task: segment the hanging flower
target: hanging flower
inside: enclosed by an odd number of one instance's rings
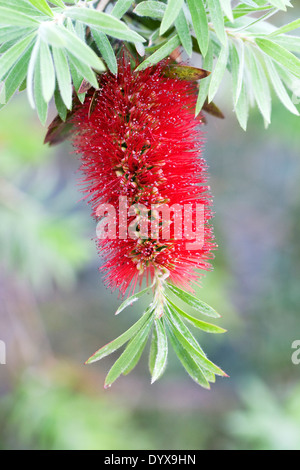
[[[207,181],[207,168],[201,152],[204,140],[202,129],[203,118],[194,118],[197,92],[196,80],[204,77],[209,73],[200,69],[171,65],[165,61],[141,71],[135,71],[124,53],[119,60],[117,76],[108,72],[99,76],[99,90],[89,89],[83,104],[75,103],[65,124],[58,118],[51,124],[46,138],[46,142],[57,143],[71,134],[75,150],[81,157],[81,189],[92,208],[92,215],[97,221],[97,244],[99,252],[104,259],[102,267],[106,284],[113,290],[118,288],[122,295],[129,294],[115,314],[118,314],[151,290],[153,299],[141,318],[126,332],[97,351],[85,363],[91,363],[99,360],[128,343],[120,357],[111,368],[105,380],[105,387],[110,386],[120,375],[129,373],[136,365],[152,332],[149,367],[153,382],[157,380],[165,370],[168,352],[168,338],[182,364],[194,381],[207,389],[215,379],[215,375],[226,375],[221,369],[210,361],[183,320],[208,333],[224,333],[224,329],[200,319],[198,314],[218,318],[216,311],[193,295],[192,284],[196,284],[200,275],[211,268],[211,261],[216,245],[213,238],[211,223],[211,198]],[[221,113],[215,105],[206,103],[203,109],[222,118]],[[141,287],[144,279],[148,286],[137,292],[137,283]],[[193,74],[193,81],[186,77]],[[179,307],[178,300],[185,305]]]
[[[93,210],[93,216],[97,219],[105,214],[98,210],[110,204],[114,209],[116,229],[113,236],[97,240],[99,252],[105,259],[101,270],[105,272],[105,281],[111,289],[119,288],[123,295],[129,287],[133,293],[137,283],[141,283],[144,277],[152,281],[157,273],[167,273],[170,282],[189,289],[190,283],[198,278],[194,268],[208,271],[215,246],[209,221],[211,217],[211,198],[207,184],[206,164],[200,153],[203,145],[202,121],[194,116],[197,94],[196,83],[165,76],[164,72],[169,65],[165,62],[138,72],[132,70],[130,62],[124,54],[119,62],[118,76],[106,72],[101,77],[99,91],[89,93],[83,105],[77,109],[73,117],[77,132],[74,139],[74,145],[82,160],[81,169],[84,175],[82,187]],[[149,220],[148,233],[142,233],[137,222],[133,235],[129,230],[139,216]],[[202,210],[202,228],[197,235],[196,207]],[[119,211],[135,206],[126,218]],[[119,221],[127,225],[127,239],[120,235],[124,228]],[[175,233],[175,218],[182,223],[181,229],[176,227],[180,233]],[[157,219],[155,238],[153,232],[155,215]],[[161,221],[160,208],[167,220]],[[189,231],[187,224],[188,215],[191,219]],[[163,233],[162,223],[168,226]],[[143,215],[139,207],[148,213]],[[126,197],[126,208],[122,203]],[[191,240],[194,235],[195,243]]]

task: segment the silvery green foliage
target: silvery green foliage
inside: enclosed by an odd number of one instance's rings
[[[116,52],[124,42],[127,48],[135,51],[142,57],[139,69],[158,62],[168,56],[180,46],[190,58],[192,53],[201,54],[203,67],[212,72],[209,76],[201,81],[196,113],[200,112],[206,100],[211,103],[217,93],[227,71],[231,75],[233,107],[240,125],[246,130],[249,108],[253,105],[257,105],[267,127],[271,119],[271,98],[273,90],[288,111],[298,115],[296,106],[300,92],[300,61],[297,55],[300,51],[300,38],[292,32],[300,27],[300,19],[295,19],[278,28],[272,25],[271,17],[280,12],[289,12],[289,18],[293,15],[292,2],[285,0],[244,0],[232,7],[232,0],[167,0],[163,1],[101,0],[76,0],[65,2],[61,0],[0,0],[0,107],[4,106],[18,90],[27,89],[29,103],[36,109],[42,124],[46,122],[49,103],[53,96],[60,117],[64,120],[72,105],[73,89],[77,93],[79,100],[84,101],[87,81],[93,88],[98,86],[97,75],[108,69],[113,73],[117,73]]]

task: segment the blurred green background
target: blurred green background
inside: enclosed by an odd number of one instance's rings
[[[233,115],[230,99],[230,84],[225,82],[215,100],[227,117],[223,120],[207,117],[205,155],[209,165],[211,190],[214,196],[214,228],[219,247],[214,263],[214,271],[206,275],[198,295],[221,313],[223,318],[217,323],[229,331],[220,337],[196,334],[210,357],[231,376],[227,379],[217,379],[210,392],[202,389],[191,381],[174,355],[170,354],[167,372],[156,384],[150,385],[146,353],[131,375],[119,378],[110,390],[103,390],[104,377],[116,356],[86,367],[82,364],[95,350],[121,333],[139,317],[142,306],[138,303],[117,318],[112,315],[120,302],[117,294],[111,294],[103,285],[98,269],[101,263],[94,244],[95,224],[79,190],[79,160],[68,143],[52,148],[42,146],[45,132],[22,94],[0,112],[0,339],[6,343],[6,365],[0,365],[0,448],[5,449],[252,449],[300,449],[300,367],[291,363],[292,342],[300,337],[299,318],[300,296],[300,157],[299,118],[291,115],[274,99],[271,126],[266,131],[260,116],[253,110],[247,133],[240,129]]]

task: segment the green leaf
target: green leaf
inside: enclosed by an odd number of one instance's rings
[[[65,47],[66,43],[66,42],[57,24],[51,21],[45,21],[40,25],[39,30],[39,36],[46,42],[50,45],[56,47]]]
[[[300,27],[300,18],[297,19],[277,29],[268,35],[269,38],[272,37],[280,35],[296,29]]]
[[[110,71],[115,75],[117,74],[118,69],[117,62],[114,51],[106,35],[103,33],[99,31],[92,28],[91,27],[91,31],[97,47],[99,50]]]
[[[156,353],[153,366],[151,374],[152,378],[151,383],[153,383],[160,378],[166,368],[168,352],[168,343],[164,325],[162,319],[158,318],[159,319],[155,319],[156,341]]]
[[[149,358],[149,370],[152,377],[154,369],[157,354],[158,350],[157,340],[158,340],[157,336],[157,332],[155,327],[154,326],[152,333],[151,343],[150,347]]]
[[[240,95],[242,87],[244,71],[244,45],[243,41],[239,40],[237,42],[237,48],[234,43],[231,44],[230,57],[231,71],[232,79],[232,83],[233,103],[236,104]]]
[[[138,321],[125,332],[117,338],[104,346],[95,352],[85,363],[88,364],[95,362],[109,355],[121,347],[133,337],[149,320],[151,315],[152,315],[152,311],[147,311]]]
[[[4,26],[0,26],[0,42],[1,44],[8,41],[15,40],[15,41],[20,38],[23,38],[32,32],[32,27],[30,28],[26,27],[22,28],[22,27],[15,28],[14,26],[10,27]]]
[[[173,24],[177,17],[182,7],[184,0],[168,0],[168,3],[161,23],[160,30],[160,34],[163,35],[170,27]]]
[[[136,354],[128,364],[126,368],[123,370],[122,374],[124,375],[128,375],[135,367],[139,361],[147,343],[148,337],[149,336],[145,336],[145,337],[137,347],[137,349]],[[135,340],[135,336],[133,339],[131,339],[127,347],[129,347],[132,341],[133,342]]]
[[[281,10],[286,11],[286,3],[282,0],[269,0],[269,4],[270,3],[275,7]]]
[[[274,42],[280,45],[284,48],[287,49],[292,52],[296,52],[298,53],[300,49],[300,36],[284,35],[280,36],[276,36],[273,38]]]
[[[72,82],[71,75],[67,58],[65,53],[63,49],[61,48],[52,47],[53,52],[53,56],[56,73],[57,80],[60,92],[60,94],[65,105],[70,110],[72,106]]]
[[[185,291],[172,284],[168,283],[167,282],[167,286],[169,290],[185,303],[195,309],[200,313],[210,317],[216,318],[220,318],[220,315],[211,307],[207,304],[201,301],[193,295],[188,292]]]
[[[139,65],[135,70],[135,71],[139,71],[144,69],[150,65],[154,65],[159,62],[170,54],[179,46],[180,46],[180,40],[178,35],[174,36],[170,39],[162,46],[155,52]]]
[[[72,80],[77,96],[81,103],[83,103],[85,99],[86,93],[79,93],[79,90],[84,79],[84,77],[79,72],[75,66],[71,61],[69,61],[69,65],[72,78]]]
[[[247,48],[249,61],[249,65],[248,69],[251,77],[251,83],[254,96],[257,104],[262,115],[267,123],[270,123],[271,117],[271,97],[267,78],[265,74],[264,70],[260,61],[251,47]]]
[[[141,348],[148,336],[152,325],[153,319],[153,314],[151,316],[135,335],[117,361],[114,363],[106,377],[104,387],[107,388],[112,385],[112,384],[122,373],[126,372],[139,353]]]
[[[33,47],[30,59],[28,66],[27,75],[27,94],[29,102],[32,108],[35,109],[34,94],[34,76],[37,58],[38,58],[40,45],[40,40],[38,37],[37,40]]]
[[[201,53],[205,58],[208,50],[209,40],[209,33],[207,15],[202,1],[196,0],[187,0],[192,19],[192,21],[195,33],[199,46]]]
[[[207,3],[209,10],[212,22],[217,36],[223,46],[227,45],[227,38],[224,27],[224,21],[222,9],[219,0],[207,0]]]
[[[14,94],[19,88],[24,81],[26,77],[29,62],[33,47],[32,44],[23,54],[19,59],[11,70],[6,79],[5,84],[5,92],[6,104]]]
[[[191,378],[198,384],[206,389],[210,389],[209,383],[205,377],[202,370],[198,364],[187,350],[183,347],[182,343],[178,340],[170,322],[167,321],[168,331],[168,335],[170,339],[171,344],[177,356],[185,369]]]
[[[118,19],[120,19],[126,13],[133,3],[133,0],[118,0],[116,4],[114,6],[112,12],[111,10],[111,15]]]
[[[150,291],[151,287],[148,287],[144,289],[129,297],[120,305],[115,314],[116,315],[117,315],[122,311],[133,304],[133,303],[139,299],[148,292]]]
[[[245,82],[243,82],[242,85],[240,94],[237,102],[235,105],[235,112],[240,125],[245,132],[247,128],[247,123],[249,115],[249,100]]]
[[[76,68],[82,77],[86,79],[95,89],[98,89],[99,87],[98,81],[96,76],[92,69],[87,65],[79,60],[79,59],[69,52],[68,55],[69,60]],[[80,87],[80,86],[82,82],[82,79],[81,82],[78,88],[79,91]]]
[[[55,73],[52,56],[50,52],[49,46],[42,39],[40,46],[40,54],[41,76],[41,80],[43,96],[44,100],[48,103],[52,97],[55,89]]]
[[[144,1],[138,4],[136,7],[133,11],[136,15],[140,16],[144,16],[152,18],[159,18],[157,19],[163,18],[166,9],[166,5],[163,3],[158,1],[154,1],[148,0],[149,1]]]
[[[183,310],[175,304],[172,300],[168,298],[168,302],[177,312],[178,313],[185,318],[196,327],[206,332],[216,334],[221,334],[226,332],[226,330],[222,328],[210,323],[204,322],[190,315]]]
[[[0,24],[4,25],[13,26],[25,26],[23,27],[29,26],[33,27],[34,26],[39,27],[37,26],[41,23],[40,22],[34,18],[29,16],[22,13],[17,10],[13,10],[5,7],[0,6]]]
[[[203,106],[207,98],[208,91],[211,78],[211,74],[209,76],[200,81],[199,88],[199,92],[197,100],[196,109],[195,114],[198,115],[202,109]],[[203,61],[203,68],[206,70],[211,71],[213,66],[213,46],[211,42],[206,56]]]
[[[172,323],[184,336],[191,345],[200,352],[200,354],[206,357],[206,355],[196,339],[173,307],[173,306],[168,303],[167,302],[166,307],[167,312],[171,318]],[[211,382],[215,381],[215,377],[213,373],[207,370],[202,368],[195,356],[194,359],[202,370],[202,372],[207,380]]]
[[[83,64],[87,65],[92,68],[98,71],[104,71],[105,67],[100,59],[92,49],[72,32],[61,26],[57,25],[58,30],[59,28],[59,33],[63,39],[65,48],[74,56]]]
[[[286,90],[274,65],[272,60],[266,56],[265,61],[265,62],[270,79],[276,93],[278,97],[285,107],[291,112],[296,115],[300,115],[297,109],[291,100]]]
[[[33,6],[43,13],[51,17],[55,16],[54,15],[46,0],[28,0]]]
[[[218,90],[225,72],[228,58],[228,46],[226,42],[226,45],[222,47],[216,64],[212,74],[209,86],[208,93],[208,102],[211,102],[214,98]]]
[[[255,41],[259,48],[266,54],[285,67],[294,74],[298,77],[300,77],[300,60],[293,54],[278,44],[268,39],[262,38],[256,38]]]
[[[28,36],[22,39],[4,53],[0,58],[0,80],[8,73],[11,68],[18,60],[23,53],[33,40],[37,33],[33,33]]]
[[[55,103],[58,114],[62,121],[65,122],[67,118],[68,109],[62,99],[60,91],[57,89],[56,88],[54,95]]]
[[[44,98],[43,93],[42,75],[41,70],[41,50],[40,48],[37,56],[35,69],[34,70],[34,92],[35,104],[38,115],[42,125],[45,125],[47,117],[48,105]]]
[[[183,9],[181,9],[175,21],[175,27],[180,39],[181,43],[189,57],[191,57],[193,51],[192,48],[192,41],[190,33],[189,26],[184,13]]]
[[[225,372],[223,371],[209,360],[201,353],[200,353],[199,349],[194,347],[188,340],[184,334],[180,330],[174,322],[174,316],[168,313],[167,317],[169,321],[172,331],[177,339],[188,353],[194,358],[201,367],[213,373],[214,374],[222,376],[226,376]]]
[[[228,18],[230,22],[232,22],[234,21],[231,4],[231,0],[220,0],[221,4],[221,6],[225,14]]]
[[[145,42],[145,39],[137,33],[129,29],[123,22],[112,16],[98,11],[93,9],[83,8],[78,8],[70,8],[66,10],[65,15],[72,19],[79,20],[90,26],[93,26],[100,29],[104,33],[116,38],[132,42]]]

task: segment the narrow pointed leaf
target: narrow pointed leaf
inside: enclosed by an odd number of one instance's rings
[[[218,108],[214,102],[210,102],[209,104],[207,99],[204,104],[202,109],[209,114],[213,115],[215,117],[222,119],[224,119],[224,115],[222,111]]]
[[[248,48],[249,56],[248,54],[249,62],[249,70],[251,77],[251,81],[252,87],[256,102],[261,113],[265,120],[270,124],[271,116],[271,99],[270,90],[268,85],[268,81],[261,63],[259,59],[251,48]]]
[[[149,1],[144,1],[138,4],[134,10],[133,11],[136,15],[141,16],[147,16],[153,18],[159,18],[157,19],[163,18],[166,9],[166,5],[164,3],[157,1],[147,0]]]
[[[19,41],[13,46],[4,53],[0,58],[0,80],[8,73],[11,68],[17,61],[23,53],[33,40],[37,33],[33,33]]]
[[[272,37],[287,33],[287,32],[300,28],[300,18],[297,19],[277,29],[273,32],[268,35],[269,38]]]
[[[261,50],[272,58],[280,64],[287,68],[287,69],[298,77],[300,77],[300,59],[283,47],[276,43],[268,39],[262,38],[256,38],[255,42]]]
[[[24,14],[15,9],[12,9],[0,6],[0,25],[17,26],[25,26],[38,27],[40,23],[39,21],[32,17]]]
[[[172,329],[172,330],[177,339],[191,356],[197,358],[197,363],[201,364],[201,367],[213,373],[214,374],[222,376],[226,376],[225,372],[220,369],[220,368],[207,359],[207,357],[200,352],[198,348],[194,347],[189,341],[179,328],[176,327],[173,321],[173,315],[171,316],[169,312],[167,316]]]
[[[133,0],[118,0],[114,6],[113,10],[111,11],[111,15],[118,19],[119,19],[126,13],[133,3]]]
[[[195,33],[199,46],[201,52],[204,58],[206,55],[208,50],[209,40],[209,32],[207,16],[202,0],[201,1],[197,0],[187,0],[192,19],[192,21]]]
[[[54,4],[59,7],[64,8],[65,8],[65,6],[62,0],[51,0],[51,3]]]
[[[231,4],[231,0],[220,0],[221,6],[225,14],[228,18],[230,22],[232,22],[234,21]]]
[[[130,30],[127,25],[113,16],[98,11],[94,9],[82,8],[74,7],[66,10],[65,15],[72,19],[79,20],[88,25],[96,27],[100,29],[104,33],[119,39],[134,42],[145,42],[145,39],[140,35],[134,31]]]
[[[214,98],[219,88],[225,72],[228,58],[228,48],[227,43],[226,45],[222,47],[216,64],[212,74],[209,86],[208,95],[208,102],[211,102]]]
[[[151,383],[153,383],[160,378],[166,368],[168,352],[168,343],[164,325],[163,320],[159,318],[155,320],[155,325],[157,341],[157,350],[155,359],[153,369],[151,373],[152,377]]]
[[[226,330],[220,327],[213,324],[202,321],[192,316],[179,307],[170,299],[168,299],[169,304],[177,311],[177,313],[185,318],[196,327],[208,333],[221,334],[226,332]]]
[[[241,92],[238,99],[237,103],[235,105],[235,112],[240,125],[245,132],[247,128],[247,123],[249,115],[249,99],[247,91],[245,82],[243,82],[242,85]]]
[[[153,319],[152,315],[146,322],[139,330],[116,362],[114,363],[106,377],[104,387],[106,388],[112,385],[115,380],[128,369],[139,353],[141,347],[144,343],[148,336],[152,325]]]
[[[55,71],[52,56],[50,52],[49,46],[43,41],[41,41],[40,48],[40,57],[41,75],[42,89],[44,100],[48,103],[52,97],[54,93],[55,87]]]
[[[177,356],[182,364],[184,368],[192,379],[198,384],[206,389],[210,389],[209,383],[205,377],[202,370],[194,359],[189,353],[183,346],[182,344],[177,338],[170,322],[167,322],[168,328],[168,335],[170,339],[171,344]]]
[[[68,53],[68,57],[70,62],[75,66],[78,71],[82,76],[84,78],[95,88],[99,88],[99,86],[97,78],[95,74],[91,68],[86,64],[79,60],[79,59],[69,52]],[[79,90],[82,83],[82,79],[78,89]],[[80,91],[77,92],[80,94]]]
[[[139,361],[147,343],[148,337],[149,336],[145,336],[144,340],[141,341],[140,345],[137,345],[137,350],[136,354],[131,360],[128,364],[126,368],[123,370],[122,374],[124,375],[128,375],[135,367]],[[131,339],[127,347],[129,347],[132,341],[136,338],[132,338],[134,339]]]
[[[155,366],[155,364],[158,348],[157,341],[158,341],[156,328],[154,327],[152,331],[151,345],[150,346],[149,359],[148,366],[149,364],[149,369],[151,376],[153,375],[153,371]]]
[[[133,337],[149,320],[152,312],[148,311],[132,326],[125,332],[117,338],[104,346],[95,352],[85,363],[88,364],[95,362],[105,357],[115,351],[121,347]]]
[[[114,51],[106,35],[103,33],[95,29],[91,28],[91,31],[97,47],[108,67],[111,72],[115,75],[117,74],[118,66],[117,67],[117,62]]]
[[[296,115],[300,115],[297,109],[293,103],[286,90],[276,69],[272,60],[268,58],[265,58],[265,62],[267,67],[268,74],[275,91],[278,97],[284,106],[291,112]]]
[[[175,27],[180,39],[182,45],[189,57],[191,57],[193,51],[192,46],[192,41],[189,26],[183,10],[182,8],[175,21]]]
[[[67,58],[63,48],[59,48],[53,47],[53,56],[56,73],[57,80],[61,96],[65,105],[70,110],[72,106],[72,82],[71,75]]]
[[[168,0],[168,3],[162,20],[160,30],[160,34],[163,35],[170,27],[173,24],[177,17],[182,7],[184,0]]]
[[[56,89],[54,94],[55,104],[58,114],[60,118],[63,122],[65,122],[67,118],[68,110],[63,100],[62,99],[60,92],[58,89]]]
[[[38,38],[33,48],[28,66],[27,75],[27,91],[28,99],[30,104],[33,109],[35,108],[34,95],[33,89],[34,85],[34,74],[40,46],[40,39]]]
[[[5,92],[6,104],[14,94],[19,88],[26,78],[29,62],[33,47],[33,44],[24,53],[20,59],[19,59],[11,70],[6,79],[5,86]]]
[[[148,287],[144,289],[129,297],[120,305],[115,314],[116,315],[117,315],[125,309],[130,306],[144,295],[150,291],[151,287]]]
[[[29,0],[30,3],[36,8],[43,13],[51,17],[55,16],[54,15],[46,0]]]
[[[162,46],[155,52],[138,66],[135,71],[139,71],[142,70],[151,65],[154,65],[169,55],[179,46],[180,46],[180,40],[178,35],[172,37],[169,41]]]
[[[214,309],[204,302],[203,302],[198,299],[193,295],[183,290],[172,284],[168,283],[167,285],[170,291],[173,293],[184,302],[195,309],[196,310],[200,313],[210,317],[219,318],[220,318],[220,316]]]
[[[36,62],[36,66],[34,70],[34,92],[35,104],[39,119],[43,125],[46,123],[48,107],[48,104],[45,99],[43,95],[42,73],[41,72],[41,56],[39,51]]]
[[[222,9],[219,0],[207,0],[207,3],[209,10],[212,22],[217,36],[220,41],[223,45],[224,47],[227,43],[227,38],[224,27],[224,21]]]

